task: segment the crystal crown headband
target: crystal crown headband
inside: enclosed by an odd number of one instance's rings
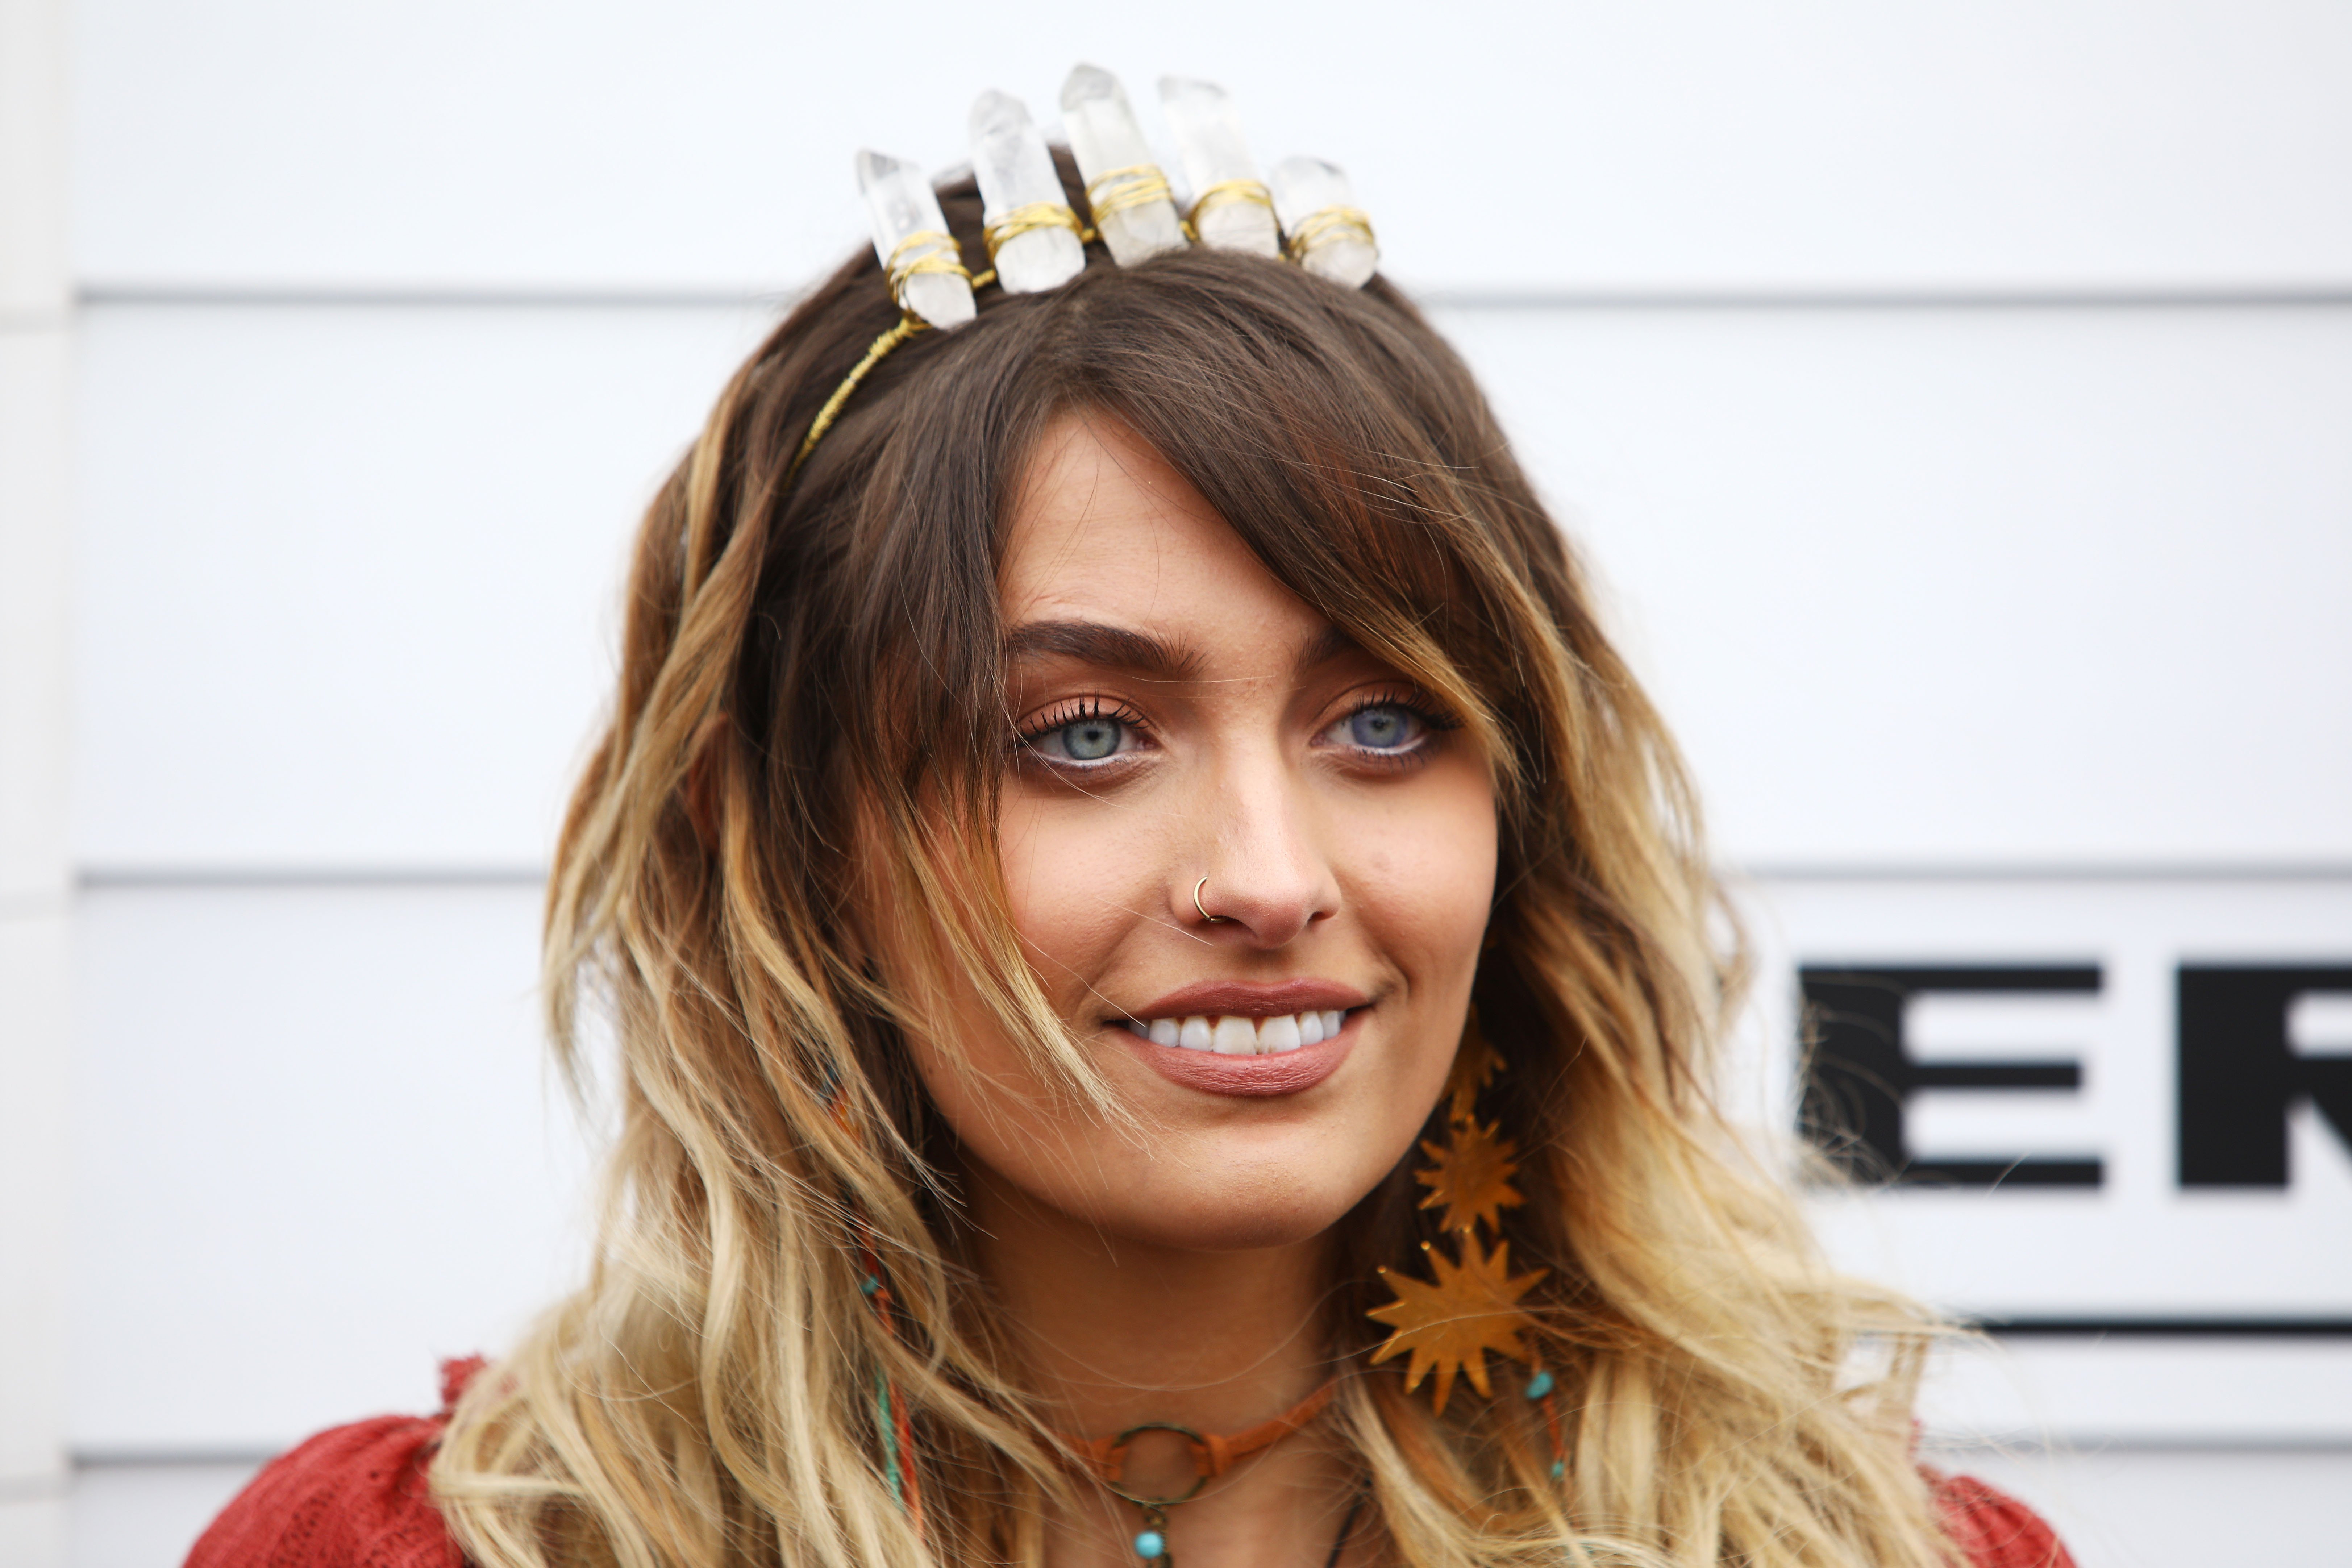
[[[1090,226],[1069,205],[1047,146],[1021,100],[998,91],[983,92],[971,112],[972,165],[983,205],[983,236],[992,268],[976,278],[966,269],[931,185],[918,164],[868,150],[857,153],[856,168],[879,259],[902,320],[876,341],[819,411],[786,474],[787,488],[860,383],[890,351],[923,329],[954,330],[976,319],[976,291],[992,283],[1007,293],[1040,292],[1060,286],[1085,270],[1085,243],[1099,238],[1115,264],[1128,267],[1186,246],[1246,251],[1287,260],[1344,287],[1360,288],[1374,275],[1380,256],[1373,230],[1341,169],[1312,157],[1288,157],[1260,176],[1226,92],[1212,83],[1163,77],[1159,89],[1192,199],[1181,210],[1118,79],[1106,70],[1083,63],[1072,70],[1060,93],[1065,128],[1085,186]]]

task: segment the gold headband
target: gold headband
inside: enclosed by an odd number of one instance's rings
[[[898,322],[877,337],[818,411],[788,468],[782,488],[787,493],[819,440],[831,427],[855,390],[884,357],[908,339],[929,329],[929,323],[912,310],[906,310]],[[997,280],[992,268],[975,276],[966,273],[975,293]],[[959,263],[953,270],[964,272]]]
[[[828,431],[855,390],[880,361],[896,347],[927,327],[920,318],[908,310],[898,322],[874,341],[865,355],[840,383],[815,416],[786,472],[782,489],[787,493],[821,437]]]

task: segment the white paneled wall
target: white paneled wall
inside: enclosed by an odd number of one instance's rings
[[[1034,0],[988,13],[929,0],[868,12],[714,1],[561,5],[397,0],[292,7],[264,0],[81,0],[81,270],[97,287],[663,289],[788,287],[833,262],[856,225],[850,151],[871,144],[940,167],[963,158],[964,111],[982,83],[1024,95],[1047,119],[1071,59],[1097,60],[1141,92],[1163,71],[1220,79],[1237,94],[1263,153],[1319,152],[1351,167],[1399,277],[1423,287],[1513,290],[2339,289],[2352,273],[2352,198],[2341,162],[2352,138],[2352,14],[2327,0],[1984,0],[1605,3],[1318,5],[1199,0],[1181,13]]]
[[[1832,1220],[1840,1248],[1958,1308],[2015,1311],[2094,1235],[2157,1236],[2181,1205],[2158,1171],[2169,1103],[2163,970],[2183,944],[2352,963],[2352,11],[2325,2],[1675,5],[1202,6],[1167,16],[1042,4],[987,16],[926,0],[879,16],[707,0],[671,5],[75,0],[75,758],[73,1444],[84,1461],[74,1560],[87,1568],[165,1562],[256,1458],[323,1424],[427,1402],[434,1356],[500,1345],[577,1263],[583,1152],[540,1066],[531,1005],[538,868],[610,674],[616,583],[632,521],[786,293],[859,242],[847,163],[863,142],[946,166],[980,88],[1023,91],[1045,119],[1070,59],[1221,77],[1265,152],[1318,151],[1350,166],[1399,278],[1428,293],[1603,581],[1622,633],[1694,756],[1727,859],[1751,869],[1769,978],[1756,1037],[1782,1068],[1760,1103],[1784,1115],[1789,964],[1807,958],[2099,956],[2114,972],[2083,1097],[1995,1127],[2138,1142],[2101,1196],[1903,1194]],[[2086,1568],[2332,1560],[2352,1490],[2352,1341],[2019,1342],[1942,1373],[1932,1409],[1947,1434],[2063,1438],[2085,1453],[1988,1464],[2067,1523]],[[2306,1115],[2296,1157],[2322,1183],[2243,1209],[2291,1249],[2352,1213],[2347,1151]],[[2352,1316],[2352,1281],[2318,1264],[2291,1306]],[[1964,1142],[1990,1124],[1948,1095],[1920,1125]]]
[[[618,583],[633,523],[766,321],[754,309],[180,307],[95,309],[84,339],[82,420],[84,601],[79,844],[85,865],[120,869],[526,868],[543,863],[569,778],[612,679]]]
[[[99,1456],[266,1452],[341,1414],[431,1406],[436,1358],[502,1343],[578,1269],[583,1222],[581,1146],[562,1092],[541,1073],[533,979],[539,896],[532,883],[98,886],[84,893],[77,998],[85,1030],[79,1097],[105,1114],[88,1120],[79,1147],[74,1383],[75,1443]]]
[[[2352,309],[1538,310],[1442,311],[1602,577],[1619,591],[1620,621],[1702,775],[1725,853],[1742,864],[1861,867],[2352,862]]]

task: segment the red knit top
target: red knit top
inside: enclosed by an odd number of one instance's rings
[[[432,1417],[385,1416],[328,1430],[269,1463],[200,1538],[187,1561],[187,1568],[465,1568],[465,1563],[427,1490],[425,1469],[457,1395],[485,1363],[478,1357],[443,1363],[441,1413]],[[1972,1478],[1944,1476],[1927,1471],[1950,1533],[1964,1551],[1970,1568],[2074,1568],[2073,1560],[2047,1524],[2023,1504]]]

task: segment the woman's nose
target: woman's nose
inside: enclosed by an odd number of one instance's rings
[[[1275,765],[1229,769],[1202,805],[1194,841],[1201,848],[1195,863],[1181,867],[1171,898],[1181,924],[1196,935],[1265,948],[1282,947],[1338,910],[1339,882],[1314,827],[1313,815],[1286,769]]]

